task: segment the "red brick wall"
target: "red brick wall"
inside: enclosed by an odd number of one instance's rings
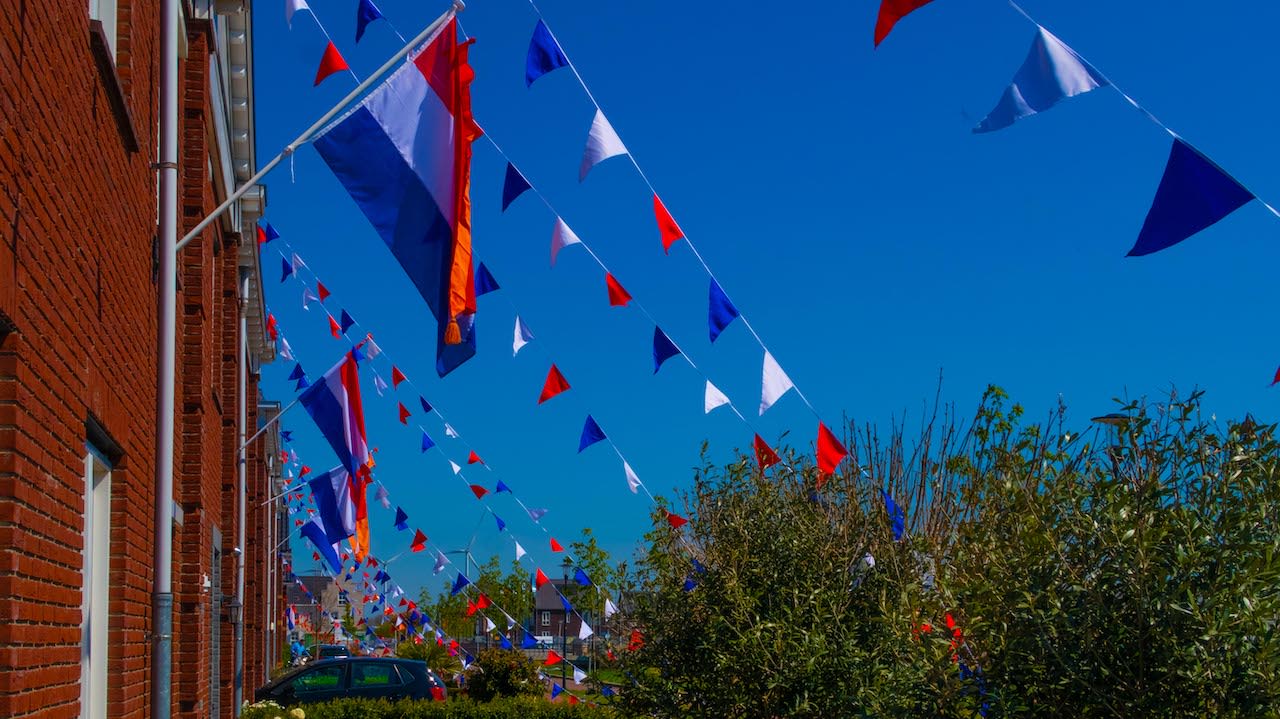
[[[0,345],[0,717],[72,716],[78,712],[81,603],[81,566],[86,418],[94,417],[123,451],[113,473],[109,709],[112,716],[141,717],[148,687],[145,632],[150,608],[156,330],[152,258],[155,206],[153,173],[157,45],[155,33],[133,31],[158,24],[155,0],[123,0],[117,72],[141,150],[128,152],[111,109],[111,82],[98,69],[91,48],[86,3],[57,0],[0,1],[0,310],[16,327]]]
[[[0,0],[0,322],[15,328],[0,339],[0,717],[65,717],[78,715],[86,419],[100,424],[121,452],[112,474],[108,715],[136,719],[149,714],[149,656],[157,325],[153,258],[156,206],[154,170],[158,91],[158,0],[122,0],[114,75],[100,70],[92,50],[85,2],[61,0]],[[209,629],[212,593],[235,594],[238,313],[236,254],[241,238],[214,225],[180,257],[175,498],[184,511],[184,524],[175,534],[174,709],[178,716],[207,717],[210,691],[221,691],[222,716],[230,716],[234,649],[231,624],[223,623],[220,687],[209,687]],[[207,60],[210,38],[199,23],[191,22],[181,101],[181,220],[190,226],[215,204],[207,175]],[[262,586],[246,585],[245,696],[250,698],[261,677]],[[265,464],[254,447],[247,465],[254,504],[267,497]],[[222,586],[208,587],[213,527],[223,532]],[[247,580],[256,581],[270,548],[248,543]],[[132,122],[132,134],[122,132],[111,106],[117,86]],[[248,536],[256,539],[267,516],[250,506]],[[251,424],[256,416],[256,376],[249,387]],[[125,134],[136,137],[138,152],[126,149]]]

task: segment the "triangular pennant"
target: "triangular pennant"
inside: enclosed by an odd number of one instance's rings
[[[375,495],[375,500],[379,502],[383,507],[385,509],[390,509],[389,492],[383,485],[379,484],[378,488]]]
[[[424,550],[427,537],[420,529],[417,529],[411,545],[412,552],[420,552]]]
[[[580,440],[579,453],[588,447],[608,438],[592,416],[588,415],[584,424]]]
[[[660,233],[660,237],[665,253],[669,254],[670,247],[677,241],[683,238],[684,234],[656,193],[653,197],[653,202],[655,217]]]
[[[874,45],[878,46],[890,32],[898,21],[913,11],[927,4],[933,0],[882,0],[874,33]]]
[[[597,164],[602,161],[628,152],[621,140],[601,110],[597,109],[589,132],[583,157],[580,167],[579,180],[583,181],[591,169]]]
[[[475,293],[477,297],[500,289],[500,286],[487,267],[482,261],[478,266],[475,283]]]
[[[510,489],[502,480],[498,480],[495,489],[495,493],[502,493],[504,492],[511,493]]]
[[[281,345],[280,356],[284,359],[291,361],[295,361],[290,345],[285,338],[281,338],[280,341]]]
[[[666,520],[673,529],[678,529],[688,523],[688,519],[669,511],[666,514]]]
[[[886,491],[882,489],[881,494],[886,506],[886,510],[891,522],[891,526],[895,541],[901,540],[905,532],[905,513],[901,508]]]
[[[527,512],[533,522],[537,523],[547,514],[549,510],[544,508],[529,508]]]
[[[533,649],[537,647],[537,641],[533,635],[525,630],[521,645],[522,649]]]
[[[497,531],[500,533],[505,530],[506,525],[504,521],[498,515],[494,514],[494,518],[497,526]]]
[[[515,543],[515,547],[516,561],[518,562],[527,552],[523,548],[518,541]]]
[[[344,308],[340,313],[340,325],[342,333],[346,335],[347,331],[356,323]]]
[[[312,301],[319,301],[319,298],[313,293],[309,287],[304,287],[302,295],[302,305],[305,310],[309,310],[309,303]]]
[[[407,521],[408,516],[401,507],[397,507],[396,512],[394,525],[397,530],[404,531],[408,529]]]
[[[624,472],[629,489],[633,494],[636,493],[641,485],[639,478],[629,464],[624,459]]]
[[[407,378],[399,369],[399,368],[393,365],[392,370],[392,379],[393,387],[398,388],[399,384],[405,381]]]
[[[551,699],[554,701],[560,694],[564,692],[564,688],[558,683],[553,683],[551,694]],[[551,656],[548,656],[548,661],[550,661]],[[555,654],[552,651],[551,654]]]
[[[534,338],[531,332],[518,315],[515,318],[515,322],[513,346],[513,357],[518,355],[518,352]]]
[[[504,179],[502,195],[502,211],[504,212],[513,201],[526,191],[531,189],[531,185],[518,169],[512,164],[508,162]]]
[[[293,264],[286,258],[282,257],[281,260],[282,272],[280,280],[282,283],[287,280],[288,277],[293,274],[294,270]]]
[[[779,456],[757,433],[754,437],[752,445],[759,468],[762,472],[781,461]]]
[[[295,384],[295,393],[304,389],[310,386],[309,381],[304,377],[299,377]]]
[[[557,216],[553,231],[550,254],[551,260],[551,264],[554,268],[559,252],[569,245],[581,244],[581,240],[563,220]]]
[[[577,583],[582,586],[591,586],[592,582],[584,570],[575,567],[574,578]]]
[[[462,467],[452,460],[448,460],[455,475],[460,474]]]
[[[535,575],[535,587],[540,588],[550,581],[540,568],[537,568]]]
[[[536,79],[556,69],[566,66],[569,62],[566,56],[543,21],[540,18],[536,25],[529,44],[526,60],[526,84],[529,88]]]
[[[1250,192],[1206,157],[1180,139],[1175,137],[1165,171],[1137,241],[1127,256],[1143,256],[1168,248],[1211,226],[1254,198]]]
[[[1275,386],[1276,384],[1280,383],[1280,368],[1278,368],[1273,379],[1271,386]]]
[[[704,394],[704,414],[724,405],[730,404],[730,399],[709,380],[707,379]]]
[[[470,451],[467,461],[467,464],[484,464],[483,460],[482,460],[474,450]]]
[[[794,388],[794,384],[770,353],[766,350],[764,356],[762,376],[762,397],[759,412],[761,416],[784,394]]]
[[[331,315],[327,317],[331,334],[336,339],[342,339],[341,334],[340,327],[335,319]]]
[[[322,282],[317,281],[317,291],[320,301],[323,303],[331,294],[323,284]]]
[[[820,489],[839,464],[848,454],[847,450],[831,431],[820,421],[818,430],[817,447],[817,460],[819,471],[819,475],[816,486]]]
[[[464,587],[470,584],[470,580],[461,573],[459,573],[455,581],[451,590],[451,596],[457,595]]]
[[[481,499],[489,492],[486,488],[480,485],[473,484],[469,485],[471,490],[477,499]]]
[[[306,0],[285,0],[285,12],[286,22],[290,29],[293,17],[296,12],[302,10],[310,10],[309,6]]]
[[[439,574],[444,568],[448,561],[444,554],[438,551],[435,564],[433,568],[433,574]]]
[[[300,379],[305,376],[305,372],[302,367],[300,363],[297,363],[291,372],[287,379],[291,381]]]
[[[665,361],[675,356],[682,354],[678,347],[674,343],[659,327],[655,326],[653,341],[653,349],[654,373],[656,374]]]
[[[435,443],[424,430],[422,433],[421,450],[424,453],[435,446]]]
[[[557,590],[557,594],[561,602],[563,607],[566,614],[571,613],[575,611],[570,601],[562,593]]]
[[[432,413],[433,409],[432,406],[424,397],[420,396],[419,398],[421,407],[422,407],[424,413],[428,414]]]
[[[617,613],[618,609],[610,599],[606,597],[605,601],[604,612],[604,617],[607,619],[613,615]]]
[[[269,243],[270,242],[281,237],[280,233],[269,223],[265,223],[265,229],[260,228],[261,234],[261,244]]]
[[[356,26],[356,33],[355,40],[357,44],[361,39],[368,25],[375,20],[383,19],[384,15],[371,0],[360,0],[358,4]]]
[[[399,419],[401,423],[407,425],[407,420],[411,415],[410,411],[401,403],[398,403],[399,413]]]
[[[331,40],[326,47],[318,68],[314,83],[316,87],[325,79],[331,75],[350,68]]]
[[[1038,27],[1029,54],[994,109],[973,131],[979,133],[995,131],[1009,126],[1019,119],[1048,110],[1062,100],[1108,85],[1108,81],[1069,47],[1042,27]]]
[[[564,550],[563,546],[553,537],[551,537],[549,543],[550,548],[552,552],[563,552]]]
[[[550,368],[546,379],[538,400],[538,404],[541,404],[548,400],[571,388],[569,384],[555,364],[552,364]]]
[[[501,648],[509,651],[514,649],[513,645],[510,641],[506,635],[500,635],[499,639]]]
[[[730,300],[713,277],[710,281],[709,298],[709,314],[708,318],[710,341],[714,342],[725,328],[736,318],[741,315],[734,304]]]
[[[611,273],[606,273],[606,282],[609,301],[611,306],[625,306],[632,300],[632,296],[626,290]]]
[[[384,396],[384,392],[388,386],[380,375],[374,374],[374,380],[375,390],[379,396]]]

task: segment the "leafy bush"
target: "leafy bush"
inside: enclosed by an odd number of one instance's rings
[[[682,535],[669,528],[658,510],[620,635],[639,630],[642,641],[619,657],[634,683],[619,697],[619,707],[633,715],[665,717],[782,716],[972,717],[1097,716],[1222,717],[1276,716],[1280,698],[1280,482],[1280,450],[1271,427],[1250,420],[1221,429],[1198,420],[1198,394],[1187,401],[1124,405],[1108,425],[1068,431],[1061,406],[1044,424],[1024,424],[1021,409],[992,387],[969,426],[935,416],[909,444],[898,427],[886,440],[866,428],[845,439],[852,455],[838,474],[819,483],[816,469],[794,453],[764,475],[748,455],[724,467],[702,467],[682,503],[691,521]],[[883,490],[906,514],[897,540]]]
[[[563,698],[554,703],[540,697],[501,698],[491,702],[481,703],[465,700],[453,700],[446,702],[416,701],[404,700],[393,703],[382,700],[344,699],[302,706],[307,719],[609,719],[615,716],[608,708],[583,704],[569,705]],[[288,713],[278,708],[249,705],[242,714],[243,719],[288,719]]]
[[[479,652],[476,661],[466,675],[466,684],[469,696],[476,701],[489,701],[498,697],[529,696],[541,695],[545,689],[543,682],[538,678],[538,667],[521,652],[498,649],[488,649]]]

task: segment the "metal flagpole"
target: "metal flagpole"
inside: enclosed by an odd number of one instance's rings
[[[342,99],[332,108],[291,142],[278,154],[243,184],[220,205],[177,242],[177,249],[180,250],[259,182],[268,173],[300,146],[311,140],[313,135],[325,126],[351,103],[379,80],[387,72],[440,27],[465,8],[464,0],[454,0],[452,7],[429,25]]]
[[[249,438],[240,444],[239,450],[242,450],[269,429],[279,422],[285,413],[299,403],[300,399],[296,398],[277,413],[273,418],[269,420]]]

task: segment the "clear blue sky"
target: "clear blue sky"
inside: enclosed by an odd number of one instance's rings
[[[917,418],[945,372],[944,397],[968,417],[987,383],[1001,384],[1036,417],[1064,397],[1076,427],[1113,408],[1111,398],[1203,387],[1210,413],[1274,417],[1278,394],[1266,387],[1280,357],[1273,321],[1280,221],[1255,202],[1184,244],[1151,257],[1126,259],[1162,173],[1170,139],[1106,88],[994,134],[974,137],[968,130],[992,108],[1027,53],[1034,28],[1004,3],[939,0],[903,20],[877,52],[871,41],[878,2],[748,3],[637,3],[543,0],[542,11],[614,125],[730,294],[825,420],[887,421],[893,416]],[[566,249],[553,272],[547,261],[553,218],[531,194],[499,214],[503,160],[479,141],[473,166],[474,247],[505,289],[480,299],[480,355],[443,381],[434,376],[434,320],[373,230],[310,147],[269,178],[269,219],[335,294],[328,306],[349,310],[498,473],[469,472],[489,488],[501,477],[530,504],[551,509],[543,523],[565,544],[589,525],[617,558],[628,556],[647,526],[648,501],[628,493],[619,461],[603,444],[576,455],[583,418],[592,412],[655,494],[688,485],[704,439],[714,461],[749,443],[751,432],[725,409],[703,417],[701,376],[674,361],[652,376],[650,323],[634,309],[609,308],[602,275],[579,248]],[[576,174],[593,108],[567,68],[524,87],[524,54],[537,16],[520,0],[473,0],[461,18],[473,46],[475,116],[672,337],[746,413],[759,404],[761,352],[739,323],[712,346],[706,335],[706,277],[683,242],[663,256],[645,187],[624,157],[608,160],[579,185]],[[1026,0],[1037,19],[1261,197],[1280,202],[1274,38],[1280,6],[1259,0],[1213,9],[1189,0],[1060,3]],[[311,87],[324,38],[308,15],[286,27],[279,1],[258,1],[254,15],[258,157],[264,162],[354,85],[348,75]],[[450,549],[468,542],[482,510],[438,453],[419,454],[417,430],[399,426],[394,399],[378,397],[366,375],[366,419],[371,442],[380,448],[377,476],[432,541]],[[320,311],[302,312],[297,282],[279,283],[279,256],[263,255],[267,301],[313,379],[341,352]],[[386,23],[374,23],[359,46],[353,44],[355,0],[312,0],[312,5],[357,74],[368,74],[400,45]],[[811,446],[817,423],[793,393],[757,423],[766,438]],[[506,496],[490,497],[509,527],[550,574],[557,563],[542,534]],[[380,8],[409,37],[447,7],[441,0],[380,0]],[[336,462],[300,409],[285,418],[305,462],[320,470]],[[375,554],[389,558],[410,543],[370,496]],[[427,553],[396,561],[390,572],[408,590],[432,580]],[[287,403],[293,397],[289,362],[264,368],[264,392]],[[535,400],[553,358],[574,388],[540,407]],[[512,359],[511,301],[540,341]],[[475,553],[514,555],[487,519],[476,536]],[[454,460],[467,456],[432,417],[424,425]],[[299,570],[312,563],[299,542]]]

